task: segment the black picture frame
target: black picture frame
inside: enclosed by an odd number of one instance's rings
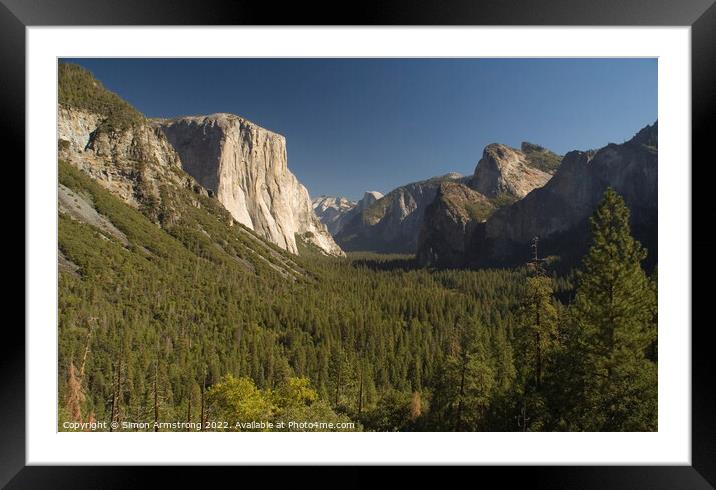
[[[6,167],[12,165],[19,174],[25,155],[25,31],[26,26],[207,25],[472,25],[691,26],[692,110],[692,160],[707,164],[712,157],[711,142],[716,132],[716,7],[713,0],[511,0],[426,2],[422,5],[406,0],[345,4],[340,8],[297,2],[278,5],[272,2],[216,0],[64,0],[0,0],[0,95],[2,114],[0,121]],[[477,471],[499,477],[502,485],[528,476],[531,485],[564,488],[713,488],[716,482],[716,409],[714,384],[710,375],[714,370],[711,337],[711,321],[692,325],[692,466],[615,466],[491,468],[481,467]],[[6,322],[0,353],[0,485],[10,488],[68,488],[133,486],[146,482],[146,471],[123,467],[42,467],[25,465],[25,335],[15,322]],[[251,479],[275,477],[274,470],[266,467],[241,470]],[[342,487],[369,481],[362,470],[351,468],[352,475]],[[185,481],[196,474],[194,468],[173,468],[172,477]],[[415,468],[410,472],[413,478],[423,479],[424,469]],[[294,469],[291,479],[300,480],[306,469]],[[706,246],[706,239],[696,240],[692,239],[692,249]],[[320,474],[328,479],[336,468],[327,468]],[[691,328],[691,325],[673,325],[669,328]]]

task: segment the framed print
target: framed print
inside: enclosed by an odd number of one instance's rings
[[[713,127],[716,8],[708,0],[650,5],[635,0],[596,6],[586,2],[458,2],[425,8],[394,2],[359,9],[350,20],[315,16],[292,7],[279,11],[243,2],[177,3],[25,2],[2,0],[3,129],[18,161],[25,161],[25,336],[3,341],[2,482],[10,487],[91,486],[99,478],[118,486],[138,484],[138,474],[125,467],[139,465],[411,465],[514,466],[546,486],[708,488],[716,481],[709,329],[692,322],[692,208],[692,160],[705,158]]]

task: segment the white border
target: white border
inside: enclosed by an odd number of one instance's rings
[[[328,463],[629,464],[690,464],[690,336],[690,235],[690,29],[685,27],[655,28],[144,28],[54,28],[32,27],[27,29],[27,253],[27,464],[145,464]],[[659,128],[660,138],[659,223],[660,262],[659,267],[659,431],[655,433],[484,433],[356,434],[316,433],[58,433],[56,423],[56,283],[57,204],[56,189],[56,57],[275,57],[279,56],[366,57],[659,57]]]

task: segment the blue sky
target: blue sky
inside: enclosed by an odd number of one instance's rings
[[[287,137],[289,167],[309,190],[312,197],[324,194],[360,198],[365,190],[389,191],[400,185],[453,171],[471,175],[486,145],[495,141],[516,147],[523,141],[535,142],[561,154],[574,149],[598,148],[610,142],[620,143],[657,118],[657,59],[169,59],[71,59],[89,69],[111,90],[122,96],[150,118],[228,112],[238,114]]]

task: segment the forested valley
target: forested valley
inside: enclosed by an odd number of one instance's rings
[[[592,246],[571,274],[557,275],[548,263],[537,260],[512,269],[442,270],[417,267],[411,257],[353,253],[346,258],[328,257],[297,236],[301,254],[293,255],[263,240],[235,221],[216,200],[188,189],[163,189],[162,199],[138,209],[130,207],[73,166],[59,162],[59,182],[110,222],[101,228],[59,213],[59,431],[69,422],[192,422],[201,430],[247,430],[235,422],[282,421],[353,422],[349,430],[378,431],[657,431],[657,271],[641,268],[647,253],[630,235],[629,212],[619,195],[609,189],[592,218]],[[210,424],[228,420],[228,426]]]

